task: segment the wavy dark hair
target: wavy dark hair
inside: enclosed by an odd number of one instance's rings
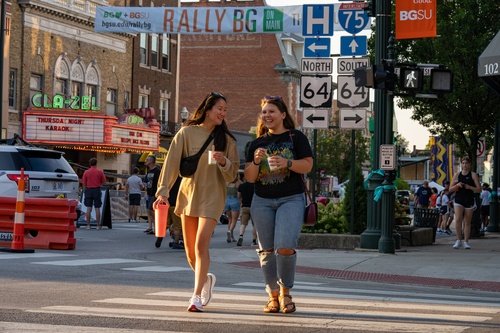
[[[205,120],[207,111],[213,108],[219,99],[224,99],[222,100],[227,101],[225,96],[219,93],[215,92],[210,92],[204,99],[197,108],[197,109],[192,112],[189,118],[185,122],[184,126],[189,126],[198,125],[202,124]],[[216,125],[214,131],[214,140],[215,150],[220,151],[225,151],[227,145],[227,141],[226,134],[228,135],[236,141],[236,138],[232,135],[228,129],[228,128],[226,123],[224,119],[220,125]]]
[[[287,114],[283,120],[283,124],[286,129],[295,129],[296,127],[295,123],[288,110],[287,106],[284,101],[282,97],[278,96],[265,96],[261,101],[261,108],[268,104],[275,105],[281,113]],[[261,117],[259,116],[257,123],[256,136],[259,137],[264,135],[268,133],[269,129],[264,125]]]

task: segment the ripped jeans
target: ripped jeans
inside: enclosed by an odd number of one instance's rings
[[[285,197],[270,199],[259,197],[254,194],[251,207],[252,218],[258,234],[259,246],[258,254],[266,285],[266,291],[269,293],[279,291],[280,285],[286,288],[292,288],[294,284],[295,271],[296,265],[296,253],[289,256],[279,254],[276,250],[284,248],[291,249],[296,249],[303,223],[305,207],[305,195],[303,193]],[[264,251],[274,249],[269,253]]]

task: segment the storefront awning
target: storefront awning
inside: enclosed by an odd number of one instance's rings
[[[500,30],[490,43],[479,57],[478,60],[478,76],[484,80],[494,91],[500,94]]]
[[[168,151],[168,150],[162,147],[159,147],[159,151],[157,152],[147,152],[142,154],[138,161],[138,162],[143,163],[145,162],[146,158],[150,155],[155,155],[156,159],[156,164],[158,164],[162,165],[164,162],[166,158]]]

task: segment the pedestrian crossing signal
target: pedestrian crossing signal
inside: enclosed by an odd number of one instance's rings
[[[404,67],[400,69],[400,86],[401,90],[418,91],[423,91],[423,73],[422,69],[418,68],[404,68]]]

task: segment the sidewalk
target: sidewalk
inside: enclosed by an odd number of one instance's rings
[[[456,288],[465,288],[488,291],[500,292],[500,233],[488,233],[483,237],[470,240],[471,250],[451,248],[456,240],[456,235],[437,235],[435,244],[426,246],[405,246],[394,254],[382,254],[375,250],[366,251],[361,249],[352,250],[304,249],[298,251],[297,268],[297,274],[309,274],[341,279],[390,283],[415,284],[430,286],[440,286]],[[258,261],[231,262],[236,265],[259,268]]]

